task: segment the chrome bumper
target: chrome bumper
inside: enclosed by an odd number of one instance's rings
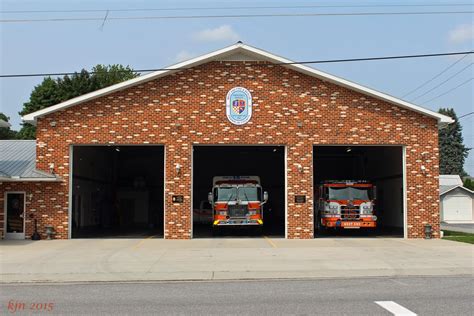
[[[259,219],[260,220],[252,219],[242,219],[236,218],[238,219],[234,219],[230,218],[232,219],[222,220],[216,220],[213,222],[213,226],[258,226],[263,225],[263,221]]]

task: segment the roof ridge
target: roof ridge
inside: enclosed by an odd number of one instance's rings
[[[235,52],[244,51],[264,59],[273,63],[279,63],[286,67],[307,75],[312,76],[381,100],[395,105],[421,114],[429,117],[436,118],[440,124],[449,124],[454,120],[450,117],[420,106],[390,95],[337,76],[333,75],[302,64],[298,64],[291,60],[252,46],[241,43],[237,43],[218,50],[178,63],[169,66],[165,68],[120,83],[79,96],[46,108],[28,114],[22,117],[23,121],[34,124],[36,123],[37,118],[99,97],[111,94],[111,93],[171,74],[181,70],[194,67],[213,60],[219,57],[228,56]]]

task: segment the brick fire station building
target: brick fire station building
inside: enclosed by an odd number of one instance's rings
[[[195,239],[207,225],[197,217],[204,215],[205,203],[215,175],[258,175],[269,194],[266,219],[268,233],[291,239],[315,238],[315,194],[321,181],[332,179],[366,180],[376,184],[379,225],[386,233],[408,238],[424,238],[424,224],[431,224],[434,237],[439,237],[438,127],[451,122],[451,118],[388,95],[239,42],[231,46],[64,102],[24,116],[23,121],[37,125],[37,141],[2,141],[0,148],[0,227],[3,238],[31,238],[37,221],[37,230],[44,239],[48,224],[55,231],[54,238],[111,237],[129,236],[145,232],[168,239]]]

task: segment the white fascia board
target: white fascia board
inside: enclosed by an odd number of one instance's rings
[[[459,186],[456,186],[440,194],[440,196],[446,195],[448,193],[454,190],[459,188],[468,192],[472,194],[474,194],[474,191],[471,190],[467,188],[462,185],[457,185]]]
[[[291,63],[288,65],[284,65],[284,66],[306,74],[312,76],[318,77],[320,79],[331,82],[337,85],[343,86],[348,88],[374,97],[404,108],[414,111],[427,116],[433,117],[438,119],[439,123],[449,124],[455,122],[452,118],[408,102],[381,92],[369,88],[339,77],[329,74],[301,64],[291,64],[293,61],[275,55],[249,46],[244,47],[248,50],[256,52],[257,54],[264,55],[276,63]]]
[[[240,43],[238,43],[222,49],[179,63],[170,66],[163,70],[157,71],[120,83],[69,100],[53,106],[28,114],[22,117],[23,121],[30,123],[35,124],[37,118],[59,110],[115,92],[144,82],[168,75],[184,68],[189,68],[228,54],[234,53],[240,50],[252,53],[257,57],[276,63],[294,63],[292,61],[257,48]],[[290,64],[284,66],[302,73],[339,85],[388,102],[393,104],[430,117],[436,118],[440,124],[449,124],[455,122],[452,118],[386,94],[329,74],[301,64]]]
[[[52,106],[27,114],[22,117],[22,121],[32,124],[36,124],[36,120],[37,118],[54,112],[68,108],[72,106],[122,90],[157,78],[162,77],[181,70],[184,68],[189,68],[206,62],[220,55],[223,55],[242,46],[242,44],[236,44],[211,53],[166,67],[165,70],[160,70],[110,86],[105,88],[82,95]]]
[[[20,178],[10,177],[0,177],[0,183],[3,182],[58,182],[62,181],[61,179],[57,177],[53,178],[24,178],[18,177]]]

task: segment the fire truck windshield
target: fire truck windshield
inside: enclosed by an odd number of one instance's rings
[[[260,201],[260,195],[261,197],[260,190],[256,187],[218,187],[215,192],[215,201],[229,201],[238,199],[244,201]]]
[[[369,200],[369,189],[367,188],[345,187],[329,187],[329,200]]]

